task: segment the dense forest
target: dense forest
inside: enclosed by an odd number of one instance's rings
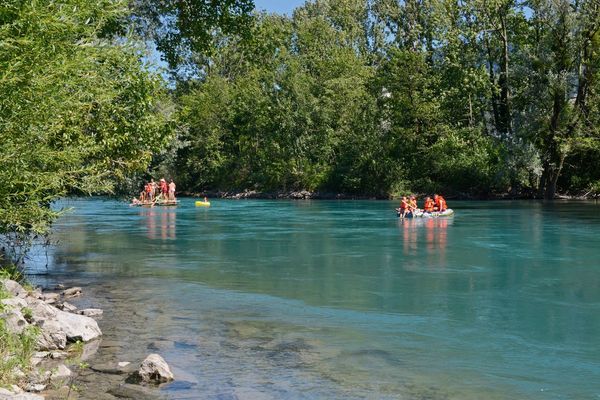
[[[256,190],[262,192],[312,191],[383,197],[415,192],[485,197],[500,195],[553,198],[558,194],[600,194],[600,2],[596,0],[313,0],[296,9],[291,16],[257,13],[251,0],[200,1],[102,0],[7,0],[0,4],[0,230],[4,249],[14,260],[32,236],[44,234],[57,214],[49,205],[63,195],[107,193],[132,189],[143,179],[166,177],[176,179],[179,189],[191,192]]]
[[[208,55],[190,54],[193,68],[186,64],[187,79],[178,79],[174,94],[178,130],[173,152],[165,163],[185,188],[195,192],[210,189],[274,191],[303,189],[385,197],[401,193],[442,191],[449,194],[485,196],[503,194],[552,198],[558,193],[582,194],[600,190],[600,109],[600,1],[426,0],[317,0],[296,9],[291,17],[263,14],[255,16],[248,35],[217,35],[214,50]]]

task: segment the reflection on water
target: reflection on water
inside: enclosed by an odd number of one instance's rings
[[[166,391],[173,398],[303,398],[512,399],[596,398],[600,395],[596,383],[600,377],[600,273],[598,269],[600,216],[598,207],[592,203],[569,204],[524,202],[456,203],[454,218],[398,220],[393,212],[394,204],[385,202],[306,202],[232,201],[214,202],[212,209],[198,209],[186,198],[176,209],[132,209],[112,201],[71,201],[76,211],[60,221],[57,234],[60,243],[51,256],[50,268],[57,280],[84,285],[87,296],[79,300],[107,309],[101,324],[106,335],[99,359],[136,362],[150,351],[162,354],[177,371],[179,383]]]
[[[146,235],[148,239],[157,239],[159,238],[163,240],[172,239],[176,239],[176,216],[177,214],[175,209],[171,207],[139,207],[139,214],[143,219],[147,233]]]

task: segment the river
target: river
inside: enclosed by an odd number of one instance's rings
[[[57,282],[84,285],[85,301],[106,310],[100,323],[106,344],[96,356],[104,360],[140,362],[147,353],[159,352],[173,368],[178,380],[160,390],[171,399],[518,399],[599,399],[600,395],[600,204],[593,202],[538,202],[530,201],[450,202],[456,216],[447,219],[399,220],[393,210],[395,203],[384,201],[238,201],[214,200],[211,208],[195,208],[193,199],[184,199],[177,208],[131,208],[121,202],[99,199],[65,200],[57,206],[73,208],[56,223],[53,246],[47,253],[34,254],[32,270],[38,283],[49,286]]]

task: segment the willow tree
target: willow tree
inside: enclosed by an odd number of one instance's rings
[[[169,116],[162,105],[164,96],[160,77],[143,65],[141,49],[123,35],[114,37],[115,28],[129,10],[123,1],[104,0],[93,2],[82,0],[27,0],[1,3],[0,13],[0,183],[0,236],[5,254],[19,262],[32,236],[45,234],[58,214],[51,206],[52,202],[69,193],[96,193],[110,191],[115,182],[131,172],[145,168],[153,152],[166,144],[169,137]]]

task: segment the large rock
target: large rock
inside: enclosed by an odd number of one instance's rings
[[[60,294],[56,293],[44,293],[46,294],[42,294],[42,300],[45,302],[49,304],[53,304],[57,302],[60,298]]]
[[[150,354],[142,363],[140,368],[138,371],[139,376],[142,381],[148,383],[161,383],[170,381],[174,379],[174,377],[168,365],[160,355],[156,354]]]
[[[9,298],[0,300],[0,303],[10,308],[20,310],[28,305],[25,299],[17,297],[11,297],[13,298]]]
[[[55,318],[59,310],[41,300],[37,299],[31,299],[28,304],[29,308],[31,309],[32,321],[38,325],[45,320]]]
[[[72,376],[72,374],[71,370],[61,363],[57,368],[51,370],[49,378],[50,382],[51,382],[55,385],[59,383],[65,382],[66,380]]]
[[[78,314],[90,317],[95,317],[102,316],[103,314],[103,310],[101,309],[90,308],[88,309],[84,309],[80,310],[77,312]]]
[[[7,398],[5,399],[16,400],[43,400],[46,398],[42,395],[31,393],[20,393]],[[0,400],[4,399],[4,398],[0,396]]]
[[[63,301],[65,302],[55,304],[55,308],[56,307],[61,310],[69,312],[75,312],[77,309],[78,308],[71,304],[66,301]]]
[[[38,323],[41,329],[40,333],[37,337],[37,346],[39,350],[60,350],[65,349],[67,340],[67,335],[61,323],[55,319],[48,319],[42,320]]]
[[[26,297],[28,293],[18,282],[8,279],[2,279],[4,280],[0,280],[0,281],[4,287],[4,289],[14,296],[17,297],[24,298]]]
[[[29,324],[25,319],[22,313],[17,309],[7,309],[4,313],[0,314],[0,318],[5,321],[5,325],[8,331],[15,334],[20,334]]]
[[[62,294],[67,298],[72,297],[76,297],[81,295],[82,291],[83,290],[79,287],[73,287],[63,291]]]
[[[58,310],[56,310],[56,315],[55,319],[59,322],[69,341],[82,341],[86,342],[97,338],[102,335],[102,333],[96,321],[89,317],[70,313]]]

